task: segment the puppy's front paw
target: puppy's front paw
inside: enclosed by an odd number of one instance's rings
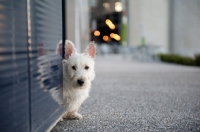
[[[76,113],[76,117],[78,120],[82,118],[84,116],[80,115],[82,114]]]
[[[68,120],[78,120],[82,118],[82,115],[78,113],[69,113],[62,118],[64,118]]]

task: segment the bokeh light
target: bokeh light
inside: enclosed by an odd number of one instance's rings
[[[97,29],[94,33],[94,36],[100,36],[100,33]]]

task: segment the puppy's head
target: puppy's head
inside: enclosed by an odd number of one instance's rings
[[[71,41],[67,40],[65,44],[65,58],[63,62],[64,76],[68,76],[68,78],[70,81],[72,87],[75,88],[86,88],[90,87],[91,83],[95,76],[94,65],[94,60],[96,52],[96,48],[94,42],[91,42],[87,48],[86,48],[85,52],[81,54],[77,53],[73,43]]]

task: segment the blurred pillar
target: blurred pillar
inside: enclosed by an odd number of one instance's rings
[[[66,3],[66,15],[67,13],[66,20],[67,25],[66,28],[67,34],[66,39],[71,40],[76,46],[77,47],[79,47],[79,45],[77,46],[78,42],[77,44],[76,35],[76,33],[78,29],[77,29],[75,21],[76,21],[76,0],[67,0]],[[78,48],[77,50],[79,50]]]
[[[132,22],[133,24],[133,19],[132,10],[134,3],[133,5],[133,0],[127,0],[126,11],[127,11],[128,21],[127,20],[128,25],[127,32],[128,32],[127,37],[127,45],[131,45],[133,41],[133,39],[132,35],[134,34],[133,30],[130,29],[133,29],[133,25]]]
[[[89,8],[89,4],[88,0],[67,0],[66,3],[66,21],[67,25],[66,28],[67,34],[66,39],[68,39],[72,41],[76,46],[78,52],[83,51],[89,43],[89,12],[90,12]]]
[[[168,49],[169,52],[173,52],[173,29],[174,27],[173,22],[174,8],[174,0],[169,0],[169,17],[168,15],[169,19],[169,23],[167,24],[169,24],[169,28],[168,35],[169,36],[168,39],[169,42]]]
[[[126,0],[121,0],[122,6],[122,20],[121,35],[121,41],[123,46],[126,46],[127,44],[127,32],[128,34],[127,29],[127,10],[126,5],[127,7],[126,2]]]

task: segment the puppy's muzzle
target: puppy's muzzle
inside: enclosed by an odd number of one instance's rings
[[[83,86],[84,82],[84,80],[83,79],[79,79],[78,78],[77,83],[79,86]]]

